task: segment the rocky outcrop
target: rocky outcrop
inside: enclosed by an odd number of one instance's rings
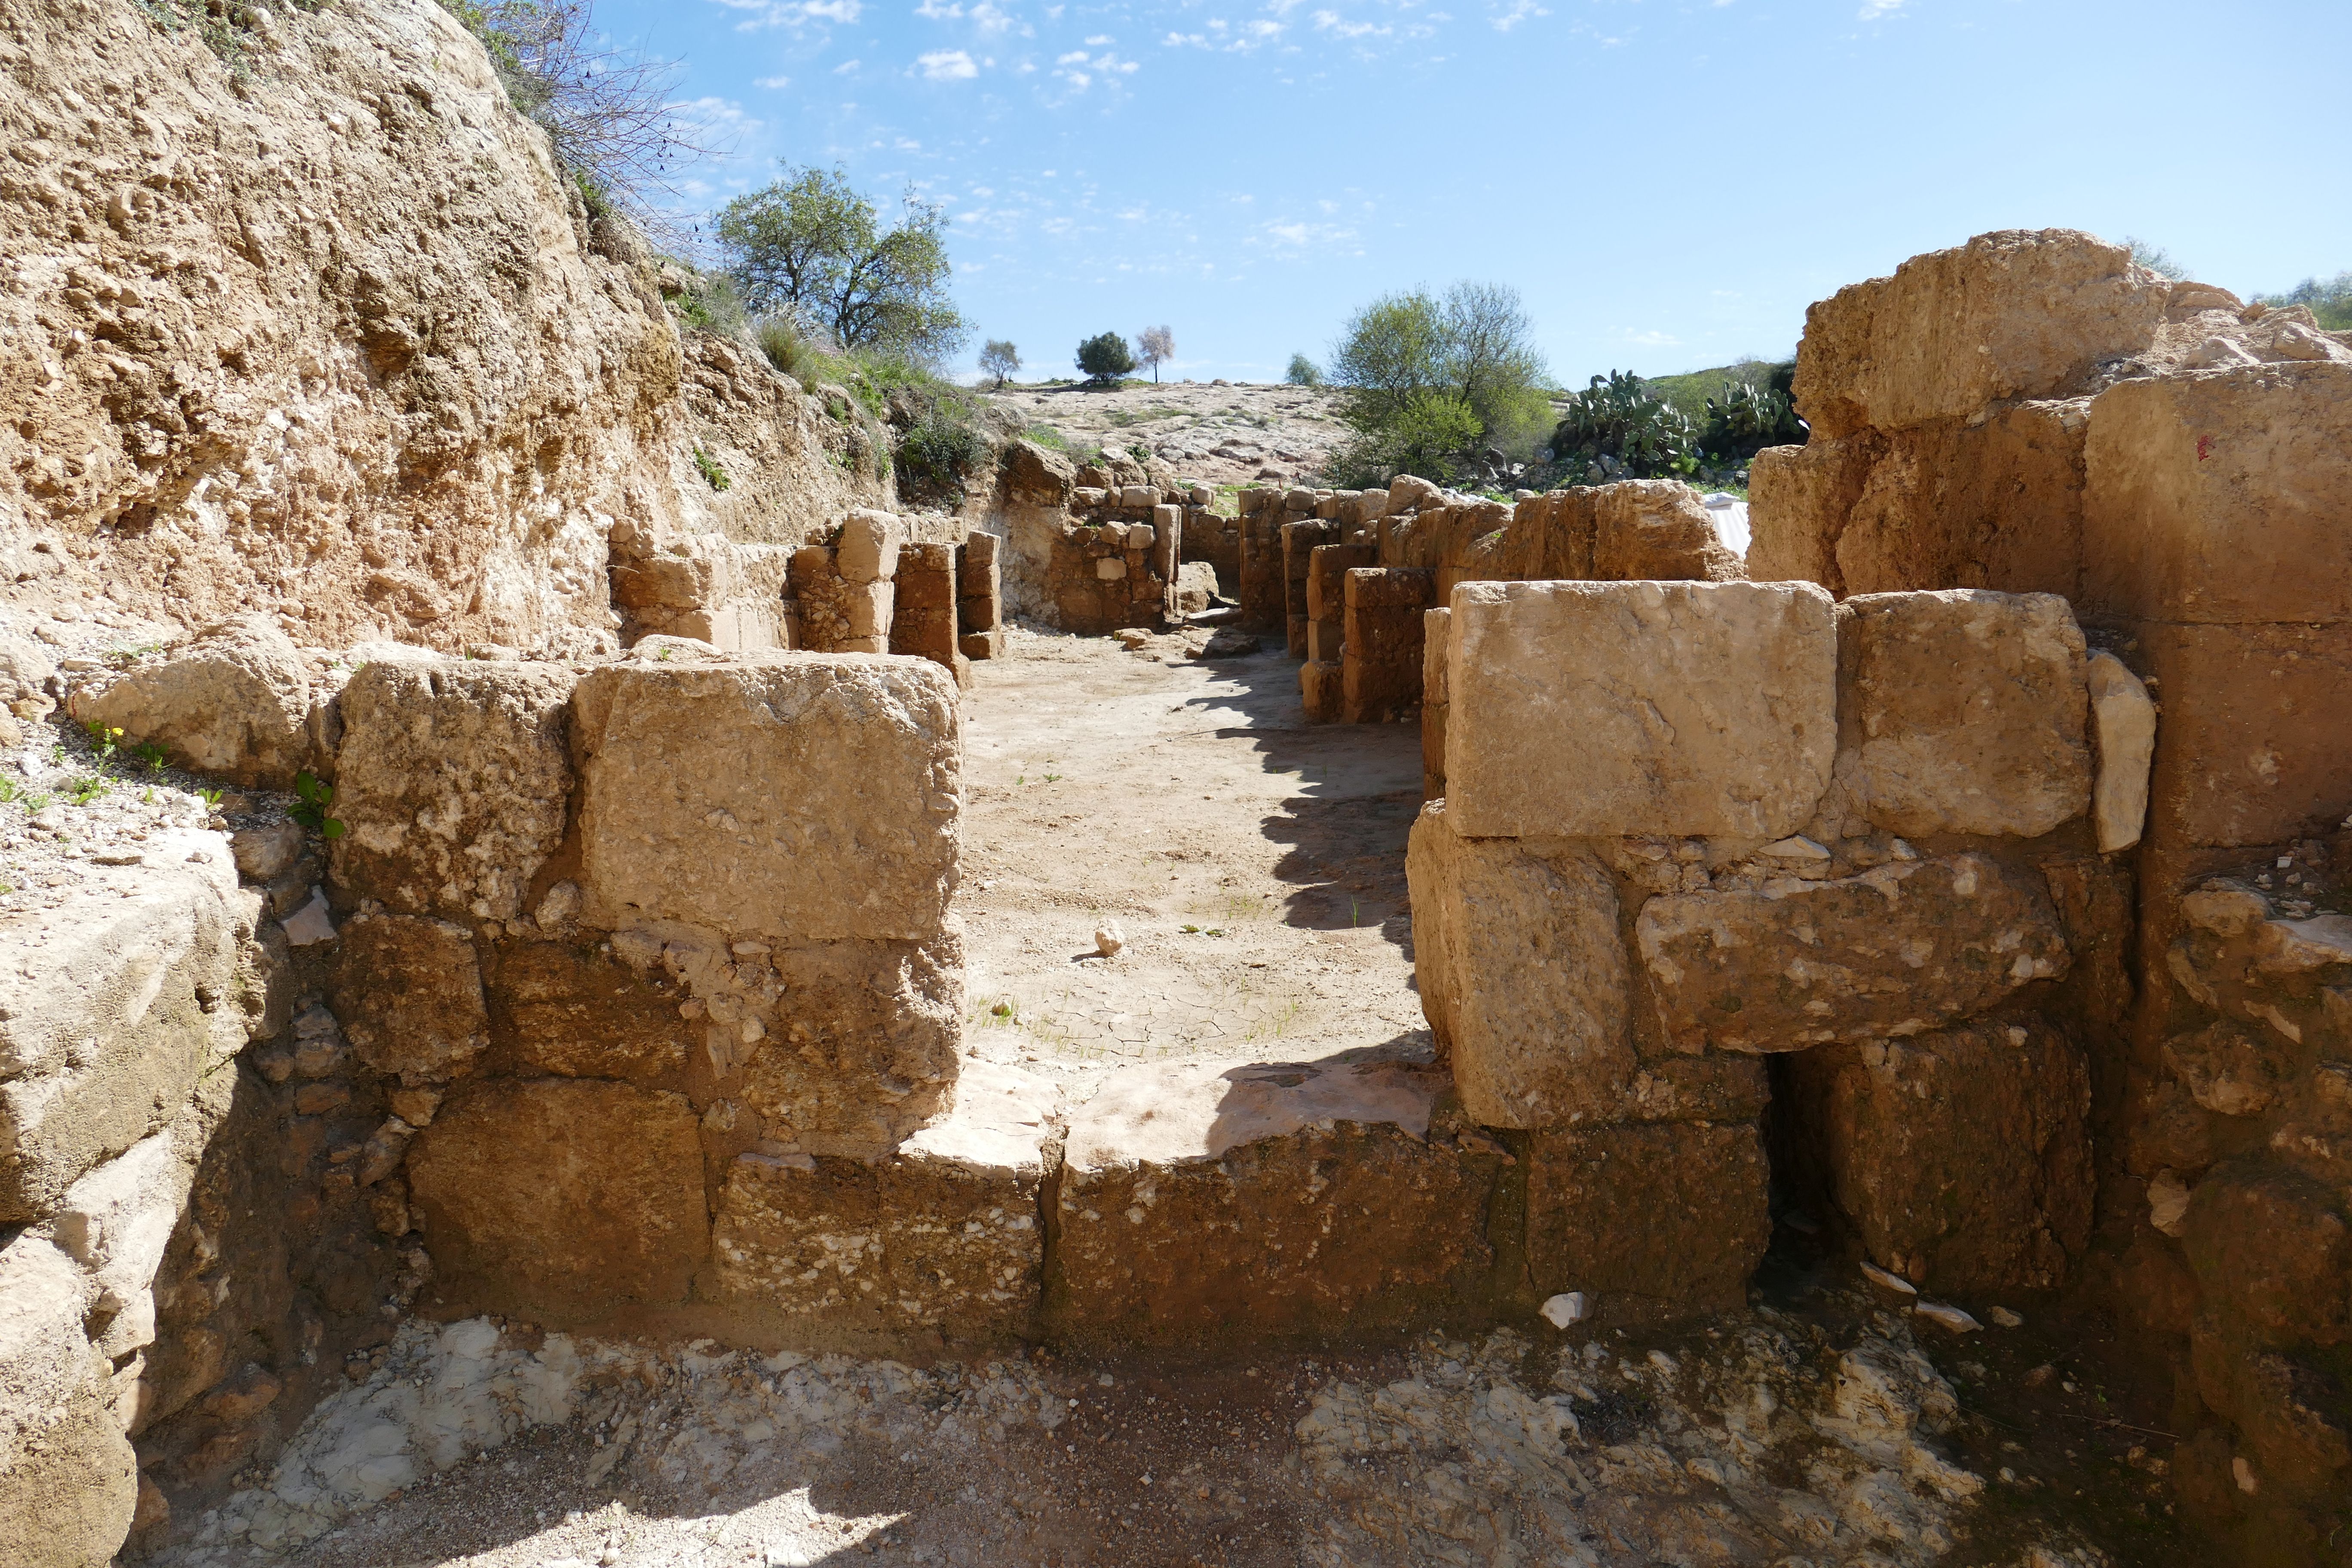
[[[662,303],[663,273],[626,226],[592,222],[541,132],[511,110],[481,48],[444,6],[417,0],[256,9],[202,28],[166,28],[139,7],[103,0],[43,5],[0,5],[0,137],[16,154],[0,193],[0,553],[13,594],[101,604],[193,627],[256,611],[310,646],[383,637],[452,648],[477,642],[540,648],[616,626],[606,576],[608,536],[618,520],[666,540],[709,532],[745,543],[793,544],[827,517],[889,492],[862,417],[844,397],[832,412],[742,343],[680,327]]]

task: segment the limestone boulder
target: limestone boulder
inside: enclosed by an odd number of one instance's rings
[[[138,1495],[137,1458],[109,1402],[108,1363],[83,1333],[89,1298],[81,1268],[47,1237],[26,1232],[0,1247],[0,1558],[24,1568],[83,1568],[110,1562],[130,1531]]]
[[[1865,428],[1901,429],[1941,419],[1964,419],[1996,401],[2063,396],[2081,387],[2103,361],[2128,358],[2152,344],[2171,300],[2164,281],[2134,267],[2127,249],[2076,230],[2002,231],[1978,236],[1963,246],[1911,258],[1891,276],[1851,285],[1810,308],[1793,388],[1797,405],[1816,439],[1842,437]]]
[[[582,760],[580,825],[584,923],[608,930],[672,920],[738,936],[805,942],[846,938],[919,941],[940,931],[954,882],[960,809],[961,735],[954,678],[930,661],[783,654],[683,668],[606,667],[583,679],[573,701],[576,744]]]
[[[1841,752],[1836,773],[1852,800],[1872,824],[1895,834],[2040,837],[2087,811],[2092,784],[2084,640],[2065,601],[2055,596],[1957,589],[1855,596],[1838,607]]]
[[[103,1322],[94,1342],[98,1352],[116,1363],[152,1344],[156,1336],[155,1284],[165,1252],[186,1205],[207,1128],[203,1113],[184,1109],[173,1124],[81,1176],[62,1198],[48,1227],[57,1241],[84,1271],[92,1322]]]
[[[732,1161],[719,1198],[713,1246],[717,1294],[758,1316],[779,1318],[803,1331],[892,1336],[929,1330],[960,1341],[996,1341],[1033,1328],[1040,1299],[1045,1246],[1038,1200],[1060,1092],[1051,1082],[1013,1068],[975,1060],[960,1076],[952,1110],[877,1161],[749,1152]]]
[[[1056,1244],[1048,1260],[1047,1309],[1055,1331],[1070,1339],[1125,1343],[1297,1335],[1432,1321],[1474,1302],[1493,1258],[1485,1221],[1497,1163],[1479,1141],[1458,1143],[1437,1117],[1444,1074],[1392,1063],[1236,1064],[1213,1061],[1139,1065],[1118,1071],[1072,1117],[1055,1204]]]
[[[456,1089],[409,1147],[405,1173],[412,1204],[420,1211],[441,1294],[488,1307],[567,1317],[683,1301],[709,1247],[698,1117],[682,1095],[593,1079],[480,1081]]]
[[[1008,499],[1018,504],[1045,508],[1060,508],[1068,502],[1075,482],[1076,468],[1066,456],[1023,437],[1006,444],[1000,459],[1001,484]]]
[[[868,510],[852,510],[843,524],[835,548],[835,566],[842,579],[856,585],[894,578],[906,532],[903,526],[893,514]]]
[[[1552,1130],[1532,1134],[1526,1144],[1528,1277],[1539,1297],[1580,1290],[1602,1323],[1635,1323],[1742,1309],[1748,1280],[1761,1260],[1771,1231],[1767,1199],[1768,1169],[1761,1139],[1753,1124],[1659,1123]]]
[[[470,1072],[488,1043],[487,1009],[474,939],[465,927],[417,916],[378,914],[355,917],[341,926],[331,991],[333,1010],[352,1047],[369,1067],[414,1087],[441,1082]]]
[[[1445,770],[1450,814],[1465,837],[1707,835],[1778,839],[1805,824],[1828,784],[1836,744],[1836,651],[1832,605],[1826,592],[1808,583],[1461,583],[1453,592]]]
[[[456,661],[437,664],[371,664],[352,679],[341,698],[344,731],[331,813],[346,828],[332,845],[331,872],[344,888],[403,914],[509,921],[520,914],[534,876],[562,842],[572,779],[565,715],[575,676],[564,667],[518,662]]]
[[[2256,1481],[2263,1489],[2304,1502],[2335,1503],[2352,1482],[2352,1395],[2338,1378],[2315,1362],[2251,1346],[2222,1313],[2201,1313],[2191,1330],[2189,1361],[2198,1393],[2208,1407],[2237,1426]]]
[[[53,656],[37,641],[17,637],[0,637],[0,704],[14,720],[35,721],[54,710],[57,705],[51,687],[58,671]]]
[[[2352,532],[2342,527],[2344,495],[2352,479],[2352,364],[2316,361],[2126,381],[2101,395],[2092,406],[2084,455],[2085,502],[2082,604],[2095,613],[2189,624],[2340,623],[2352,618]]]
[[[1638,1068],[1632,1039],[1629,963],[1620,932],[1620,909],[1613,882],[1590,851],[1576,846],[1542,854],[1512,839],[1465,840],[1452,832],[1443,801],[1424,807],[1410,838],[1407,868],[1413,918],[1415,972],[1424,1010],[1451,1065],[1465,1114],[1486,1127],[1536,1128],[1585,1120],[1617,1121]]]
[[[251,616],[212,626],[189,642],[108,680],[76,690],[70,708],[76,721],[121,729],[126,748],[148,742],[163,746],[175,765],[246,786],[290,790],[299,770],[328,770],[333,751],[322,706],[333,691],[314,681],[308,660],[269,618]]]
[[[1775,1053],[1828,1042],[1906,1037],[1945,1027],[1981,1012],[2031,982],[2063,976],[2072,962],[2046,890],[1982,854],[1889,862],[1849,878],[1774,879],[1759,888],[1663,895],[1645,901],[1636,919],[1636,942],[1664,1032],[1682,1048]]]
[[[1600,487],[1592,495],[1592,577],[1605,581],[1674,579],[1720,582],[1740,580],[1748,574],[1742,557],[1724,544],[1697,491],[1675,480],[1628,480]]]
[[[164,830],[150,836],[146,864],[87,869],[61,906],[0,917],[0,1225],[31,1223],[48,1215],[82,1173],[158,1131],[190,1099],[201,1079],[227,1063],[247,1043],[244,993],[255,972],[246,961],[259,919],[258,900],[239,890],[226,837],[198,830]]]
[[[1757,581],[1802,580],[1842,591],[1843,587],[1835,551],[1846,520],[1872,470],[1873,445],[1862,440],[1831,440],[1817,434],[1805,445],[1768,448],[1757,453],[1750,465],[1750,543],[1745,558],[1748,577]]]
[[[1792,1108],[1831,1205],[1850,1223],[1871,1259],[1934,1292],[1958,1294],[2056,1289],[2084,1257],[2090,1235],[2095,1186],[2088,1125],[2090,1088],[2085,1058],[2063,1031],[2036,1015],[1891,1040],[1804,1052],[1792,1058]]]

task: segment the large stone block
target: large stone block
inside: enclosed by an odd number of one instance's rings
[[[1825,445],[1868,456],[1846,510],[1828,519],[1836,582],[1847,595],[1955,587],[2075,595],[2081,571],[2084,448],[2087,399],[2016,404],[1980,418],[1946,419],[1920,427],[1862,435]],[[1820,475],[1836,486],[1845,466],[1833,460]]]
[[[1511,839],[1464,840],[1449,827],[1447,805],[1424,805],[1409,841],[1407,870],[1412,900],[1415,973],[1425,1016],[1451,1065],[1465,1111],[1475,1122],[1494,1127],[1537,1128],[1588,1120],[1618,1121],[1638,1068],[1632,1037],[1629,964],[1620,935],[1619,904],[1612,880],[1587,849],[1572,846],[1539,854]]]
[[[487,1008],[472,935],[463,927],[422,917],[383,914],[357,916],[342,926],[331,990],[332,1007],[356,1053],[371,1067],[415,1087],[467,1074],[488,1043]]]
[[[2257,1157],[2242,1156],[2217,1166],[2194,1188],[2184,1218],[2180,1237],[2206,1307],[2229,1313],[2254,1345],[2340,1344],[2352,1340],[2352,1222],[2347,1222],[2345,1196],[2301,1172],[2270,1164]]]
[[[680,1015],[688,994],[662,973],[640,973],[609,951],[570,942],[517,943],[499,952],[488,990],[493,1045],[487,1068],[506,1076],[611,1079],[650,1086],[682,1088],[688,1054],[702,1038],[701,1026]]]
[[[1591,577],[1605,581],[1665,580],[1734,581],[1748,575],[1741,557],[1724,545],[1697,491],[1675,480],[1628,480],[1604,486],[1592,492],[1593,539]],[[1540,525],[1537,516],[1513,518],[1514,531]]]
[[[1446,781],[1456,829],[1468,837],[1711,835],[1773,839],[1793,832],[1811,816],[1828,783],[1836,743],[1836,650],[1832,600],[1812,584],[1545,583],[1463,583],[1452,603]]]
[[[1752,1124],[1662,1123],[1549,1131],[1532,1134],[1526,1146],[1528,1275],[1538,1295],[1582,1291],[1603,1322],[1643,1321],[1742,1309],[1747,1286],[1769,1242],[1768,1168],[1761,1140]]]
[[[2095,1183],[2090,1156],[2088,1071],[2084,1055],[2060,1030],[2035,1015],[1897,1039],[1806,1051],[1791,1059],[1796,1140],[1811,1152],[1829,1200],[1854,1228],[1870,1258],[1928,1289],[1962,1294],[2057,1288],[2084,1257],[2090,1235]]]
[[[1895,834],[2039,837],[2086,812],[2092,795],[2084,640],[2065,601],[2051,595],[2011,595],[1979,589],[1853,596],[1838,607],[1841,749],[1836,775],[1870,822]]]
[[[372,663],[352,679],[341,698],[344,729],[332,812],[347,827],[332,847],[332,871],[341,886],[402,914],[511,921],[520,912],[533,877],[562,843],[572,779],[567,751],[566,710],[576,676],[561,666],[450,660],[433,664]]]
[[[145,742],[163,746],[178,766],[247,786],[290,789],[299,770],[330,765],[333,753],[331,712],[325,706],[332,688],[314,679],[308,663],[287,637],[265,617],[253,616],[209,628],[192,642],[75,693],[70,710],[77,721],[122,730],[125,748]]]
[[[454,1090],[409,1148],[405,1173],[444,1297],[496,1308],[574,1317],[624,1307],[682,1302],[709,1247],[698,1119],[682,1095],[594,1080],[546,1079],[469,1084]]]
[[[150,836],[143,865],[86,868],[60,906],[0,917],[0,1226],[35,1222],[50,1214],[70,1185],[93,1165],[121,1153],[162,1127],[190,1098],[201,1079],[226,1063],[247,1041],[240,955],[255,932],[258,900],[239,891],[226,837],[198,830],[165,829]]]
[[[1746,559],[1748,578],[1757,581],[1802,580],[1843,591],[1835,552],[1840,535],[1871,471],[1875,445],[1866,440],[1832,441],[1817,436],[1805,445],[1764,448],[1751,460],[1749,512],[1751,538]]]
[[[1344,620],[1348,577],[1352,571],[1378,565],[1378,550],[1373,544],[1320,544],[1312,549],[1305,579],[1305,613],[1308,620],[1337,623]]]
[[[1071,1339],[1122,1342],[1319,1333],[1438,1319],[1463,1309],[1492,1264],[1485,1223],[1496,1162],[1431,1128],[1444,1074],[1395,1064],[1234,1064],[1215,1061],[1141,1065],[1117,1072],[1072,1119],[1056,1202],[1057,1237],[1048,1265],[1047,1301],[1055,1332]]]
[[[957,1079],[964,999],[962,947],[958,935],[947,931],[925,943],[845,942],[780,947],[766,957],[778,994],[761,1042],[749,1054],[741,1099],[764,1117],[774,1136],[810,1152],[870,1158],[885,1153],[939,1113]]]
[[[1403,717],[1420,703],[1424,613],[1434,589],[1435,574],[1428,569],[1357,568],[1347,573],[1342,663],[1342,710],[1348,722],[1382,722]]]
[[[2186,623],[2338,623],[2352,619],[2352,529],[2346,526],[2347,494],[2352,492],[2352,364],[2320,362],[2253,365],[2242,369],[2122,382],[2094,401],[2087,437],[2083,602],[2087,612]]]
[[[2163,320],[2169,292],[2162,281],[2136,275],[2126,248],[2074,230],[2000,231],[1976,237],[1961,247],[1911,258],[1890,277],[1851,285],[1810,308],[1794,384],[1795,400],[1816,438],[1837,438],[1865,427],[1901,429],[1940,418],[1965,418],[1995,401],[2058,396],[2071,393],[2105,360],[2126,358],[2150,344]]]
[[[1002,1339],[1032,1327],[1039,1302],[1044,1254],[1039,1193],[1058,1090],[1049,1081],[1008,1067],[973,1061],[958,1080],[954,1110],[877,1162],[745,1153],[731,1163],[721,1196],[713,1242],[717,1294],[761,1314],[825,1331],[895,1335],[932,1329],[960,1341]]]
[[[109,1401],[109,1365],[84,1334],[84,1315],[91,1307],[81,1271],[69,1257],[39,1234],[15,1235],[0,1251],[0,1557],[15,1568],[86,1568],[110,1562],[130,1531],[139,1488],[137,1458]]]
[[[940,931],[954,880],[960,805],[961,737],[953,678],[929,661],[777,655],[757,661],[682,668],[606,667],[583,680],[574,702],[583,777],[580,823],[585,922],[609,930],[671,919],[748,938],[920,940]]]
[[[2339,721],[2352,707],[2352,625],[2193,625],[2138,623],[2139,658],[2163,707],[2149,784],[2148,837],[2159,844],[2202,847],[2267,845],[2331,832],[2352,809],[2352,727]]]
[[[1636,939],[1663,1028],[1681,1048],[1775,1053],[1827,1042],[1907,1037],[1948,1026],[1990,1007],[2025,984],[2066,973],[2071,958],[2045,890],[1981,854],[1965,853],[1943,858],[1890,862],[1849,878],[1819,880],[1777,879],[1757,889],[1713,890],[1652,897],[1636,918]]]

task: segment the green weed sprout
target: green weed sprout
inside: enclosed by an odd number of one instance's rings
[[[333,800],[335,789],[306,770],[296,774],[295,788],[300,802],[289,813],[294,821],[331,841],[344,836],[347,825],[327,814]]]

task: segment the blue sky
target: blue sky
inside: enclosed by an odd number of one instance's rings
[[[775,177],[781,162],[839,163],[869,193],[890,198],[910,183],[950,210],[958,301],[983,334],[1014,340],[1034,374],[1064,373],[1081,337],[1168,323],[1180,353],[1163,375],[1272,380],[1297,349],[1320,358],[1350,309],[1390,289],[1475,277],[1520,289],[1555,374],[1568,385],[1611,367],[1665,374],[1793,348],[1807,304],[1843,284],[1992,227],[2065,226],[2159,242],[2199,278],[2249,294],[2352,267],[2352,208],[2333,191],[2352,128],[2352,100],[2323,62],[2342,34],[2342,0],[2172,4],[2153,0],[598,0],[596,18],[614,41],[683,62],[676,93],[730,149],[694,171],[687,200],[704,210]]]

